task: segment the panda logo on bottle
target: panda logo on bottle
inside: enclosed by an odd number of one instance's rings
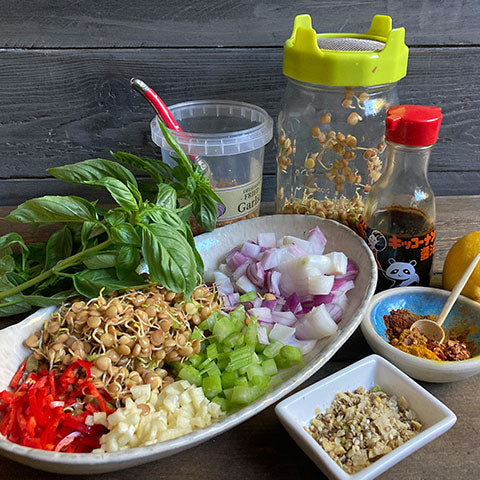
[[[386,278],[393,281],[391,287],[400,287],[407,286],[420,283],[420,279],[418,275],[415,270],[415,267],[417,263],[414,259],[408,263],[406,262],[397,262],[393,257],[388,259],[389,266],[383,272]]]

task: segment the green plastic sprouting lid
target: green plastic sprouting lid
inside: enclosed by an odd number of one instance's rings
[[[406,75],[408,59],[408,48],[404,42],[405,36],[404,28],[392,29],[392,18],[385,15],[377,15],[373,18],[369,30],[364,34],[337,34],[331,33],[317,34],[312,25],[311,17],[307,15],[298,15],[295,19],[292,36],[285,42],[284,49],[283,71],[286,76],[304,82],[334,86],[369,86],[380,85],[397,82]]]

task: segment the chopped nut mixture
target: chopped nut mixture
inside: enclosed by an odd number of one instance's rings
[[[349,474],[356,473],[401,445],[416,435],[423,428],[414,411],[410,409],[405,398],[387,395],[377,386],[368,391],[362,386],[352,392],[338,393],[329,408],[323,413],[316,409],[317,416],[311,421],[310,427],[304,427],[339,466]]]

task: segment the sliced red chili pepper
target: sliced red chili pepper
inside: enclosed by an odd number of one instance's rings
[[[16,389],[19,383],[22,378],[26,368],[26,360],[24,360],[12,378],[9,384],[9,386],[12,390]]]

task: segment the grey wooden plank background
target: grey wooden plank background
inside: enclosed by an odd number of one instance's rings
[[[216,2],[210,1],[138,2],[112,1],[53,2],[42,0],[28,3],[0,0],[0,92],[0,205],[14,205],[30,197],[49,193],[97,195],[97,191],[85,191],[47,178],[46,168],[98,156],[107,156],[109,150],[124,150],[151,156],[160,156],[149,138],[150,107],[128,86],[129,77],[138,76],[155,88],[168,104],[190,99],[227,98],[259,104],[276,118],[285,83],[282,73],[282,43],[289,36],[295,13],[310,12],[319,31],[364,31],[375,13],[389,13],[397,26],[405,26],[411,50],[408,74],[398,85],[403,103],[421,103],[441,106],[445,114],[439,142],[433,152],[429,172],[430,181],[437,195],[480,194],[480,144],[476,128],[479,106],[478,92],[480,73],[480,4],[477,0],[455,1],[440,0],[399,2],[344,0],[340,1],[256,2],[247,0]],[[266,149],[263,200],[272,200],[275,188],[273,142]]]

